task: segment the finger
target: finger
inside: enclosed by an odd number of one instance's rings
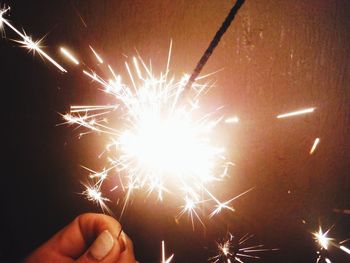
[[[48,243],[60,254],[64,256],[76,259],[86,254],[86,250],[90,247],[90,245],[100,237],[99,241],[99,243],[104,242],[108,242],[110,236],[114,237],[111,250],[113,256],[118,256],[121,251],[121,247],[116,239],[121,230],[121,225],[113,218],[108,215],[88,213],[79,216],[71,223],[53,237]],[[103,232],[105,235],[100,236]]]
[[[108,230],[104,230],[96,239],[89,248],[76,262],[79,263],[88,263],[99,262],[104,263],[115,262],[119,259],[122,252],[122,247],[126,248],[125,245],[121,245],[122,240],[118,240],[118,236],[113,236]]]
[[[133,244],[130,238],[123,232],[122,231],[120,238],[121,239],[122,239],[125,244],[125,248],[124,252],[122,252],[118,261],[116,262],[121,263],[137,263],[137,261],[135,260]]]

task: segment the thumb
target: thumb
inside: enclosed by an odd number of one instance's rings
[[[119,258],[121,253],[125,250],[125,245],[123,240],[118,238],[117,236],[113,236],[110,231],[105,230],[100,233],[87,250],[80,258],[75,261],[78,263],[85,263],[102,262],[100,263],[115,262]]]

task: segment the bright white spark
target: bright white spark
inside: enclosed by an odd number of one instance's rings
[[[173,254],[167,259],[166,260],[165,251],[165,243],[166,242],[162,241],[162,259],[161,263],[170,263],[174,256],[174,254]]]
[[[238,123],[239,122],[239,118],[237,116],[233,116],[235,117],[232,117],[225,119],[225,123],[229,124]]]
[[[306,108],[308,109],[304,109],[292,112],[281,114],[276,117],[278,118],[284,118],[300,115],[315,112],[313,111],[317,108]]]
[[[4,21],[3,15],[10,10],[10,7],[3,7],[5,8],[0,8],[0,30],[4,29],[3,28],[3,24],[4,26],[3,19]]]
[[[313,144],[311,149],[310,150],[309,154],[312,155],[315,151],[320,141],[320,138],[316,138]]]
[[[4,24],[16,33],[21,39],[22,40],[14,40],[17,42],[21,44],[30,51],[37,52],[38,54],[46,59],[59,69],[59,70],[63,72],[67,72],[64,68],[53,59],[46,53],[44,52],[40,46],[42,39],[41,39],[37,41],[33,41],[30,36],[28,36],[25,32],[21,32],[17,29],[8,21],[3,17],[3,14],[9,9],[4,9],[6,10],[0,10],[0,24]]]
[[[205,202],[203,201],[195,201],[187,196],[185,198],[185,203],[182,207],[182,209],[177,217],[179,219],[186,213],[189,217],[191,221],[193,229],[194,229],[194,221],[195,217],[203,226],[205,226],[202,220],[197,211],[197,209],[199,209],[198,205],[201,203]],[[193,193],[196,195],[197,195],[197,193]]]
[[[79,62],[66,48],[62,47],[61,46],[60,50],[66,57],[74,63],[74,64],[79,65]]]
[[[104,212],[112,213],[108,207],[105,203],[106,202],[111,201],[107,198],[102,196],[102,194],[100,190],[100,185],[96,184],[92,186],[91,185],[83,184],[85,187],[85,189],[82,194],[86,196],[87,200],[91,201],[99,205]]]
[[[342,251],[343,251],[347,253],[348,254],[350,254],[350,249],[342,245],[339,247]]]
[[[246,194],[255,188],[251,188],[246,191],[234,197],[227,201],[223,202],[221,202],[213,195],[206,189],[205,189],[206,191],[209,195],[216,203],[215,209],[214,209],[210,215],[210,217],[213,217],[215,215],[219,214],[223,209],[227,209],[233,212],[236,210],[233,207],[229,206],[230,203],[236,199]]]
[[[326,250],[328,250],[328,248],[330,244],[331,241],[335,239],[331,238],[329,238],[328,235],[329,231],[330,233],[331,228],[324,232],[323,231],[321,226],[319,226],[319,231],[313,233],[314,238],[316,241],[320,246],[322,248]]]
[[[95,56],[99,63],[103,64],[103,61],[99,54],[95,51],[91,45],[89,46]]]

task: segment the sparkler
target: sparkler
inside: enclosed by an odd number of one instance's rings
[[[213,263],[233,263],[235,262],[240,263],[244,263],[246,259],[260,259],[260,256],[253,253],[268,251],[275,251],[279,249],[272,249],[264,248],[263,244],[249,246],[245,247],[246,242],[255,236],[251,234],[247,234],[242,237],[238,239],[230,233],[228,233],[226,238],[221,242],[217,242],[217,249],[218,253],[216,256],[209,258],[209,261]]]
[[[205,204],[213,203],[213,209],[209,216],[211,217],[219,213],[224,209],[235,211],[230,202],[252,190],[252,188],[222,203],[212,192],[209,186],[225,178],[228,174],[228,168],[232,163],[227,160],[224,147],[213,144],[212,140],[221,121],[230,124],[240,122],[237,116],[224,119],[222,116],[217,116],[217,111],[204,114],[200,106],[200,96],[210,85],[196,82],[204,77],[197,77],[243,2],[239,0],[220,30],[222,31],[210,45],[191,76],[186,74],[179,80],[169,76],[169,67],[171,50],[170,46],[166,70],[158,76],[153,73],[150,66],[147,66],[140,56],[133,58],[131,67],[127,61],[125,65],[131,85],[126,84],[110,65],[105,65],[102,58],[93,47],[89,46],[99,64],[104,64],[111,73],[111,77],[105,79],[92,70],[83,69],[83,74],[101,85],[104,92],[116,99],[113,105],[94,105],[72,106],[69,113],[63,116],[66,123],[84,127],[87,131],[80,134],[82,136],[90,132],[102,133],[109,137],[109,142],[101,155],[107,155],[107,167],[99,172],[89,169],[91,182],[84,185],[85,189],[82,194],[89,200],[99,205],[103,211],[111,212],[106,203],[111,201],[100,192],[102,186],[107,178],[113,176],[120,180],[118,184],[113,186],[111,190],[121,189],[125,194],[125,199],[122,214],[132,196],[138,191],[143,191],[150,195],[154,192],[159,201],[165,201],[164,194],[172,195],[184,202],[178,217],[186,213],[190,216],[193,226],[195,217],[204,225],[197,211]],[[263,244],[244,247],[242,246],[254,236],[248,234],[237,240],[229,233],[228,238],[222,242],[217,243],[218,254],[208,260],[212,262],[243,263],[246,258],[260,259],[254,252],[271,251],[278,249],[265,249]],[[15,32],[21,39],[15,41],[30,51],[36,52],[63,72],[67,72],[63,67],[42,50],[42,39],[35,41],[23,31],[23,34],[2,16],[10,9],[0,9],[0,28],[5,25]],[[320,248],[318,262],[331,262],[326,253],[330,245],[335,246],[350,255],[350,249],[328,237],[329,229],[324,233],[320,227],[318,232],[312,233]],[[291,117],[314,112],[315,108],[308,108],[278,115],[278,119]],[[79,61],[66,47],[60,47],[61,53],[75,65],[80,65]],[[170,263],[175,254],[166,259],[164,241],[162,241],[162,263]],[[316,138],[309,154],[313,154],[321,139]],[[180,100],[186,89],[186,100]],[[117,125],[113,122],[116,117],[121,122]]]
[[[22,40],[15,40],[15,42],[22,44],[22,46],[35,54],[36,51],[40,56],[42,56],[43,57],[55,66],[62,72],[67,72],[64,68],[53,59],[46,53],[42,50],[41,43],[43,39],[43,38],[37,41],[33,41],[31,37],[26,34],[24,30],[23,29],[23,33],[21,32],[17,29],[7,20],[2,16],[11,8],[6,8],[8,9],[1,9],[0,12],[0,27],[4,25],[4,24],[17,34],[21,39]]]
[[[100,105],[72,106],[70,112],[64,115],[65,122],[84,127],[91,131],[106,134],[110,139],[103,154],[107,155],[108,167],[101,172],[90,171],[90,177],[99,180],[91,186],[86,185],[85,195],[103,208],[107,207],[101,194],[96,194],[107,177],[116,176],[125,196],[122,215],[131,197],[138,191],[145,191],[149,197],[154,192],[159,201],[165,201],[164,194],[170,194],[183,201],[182,209],[177,218],[188,212],[194,227],[194,218],[204,225],[197,210],[202,209],[204,204],[210,202],[214,203],[214,209],[210,215],[212,217],[225,209],[235,211],[229,204],[237,198],[250,191],[251,189],[225,202],[219,201],[209,189],[210,185],[225,178],[228,174],[228,167],[233,164],[226,159],[224,147],[216,145],[212,142],[216,131],[223,118],[218,115],[219,110],[208,113],[202,113],[200,106],[200,95],[210,85],[194,83],[186,100],[180,99],[189,75],[185,75],[177,82],[174,77],[168,77],[171,52],[171,44],[169,52],[165,73],[157,77],[145,63],[140,56],[133,58],[132,68],[127,61],[125,65],[131,82],[131,86],[124,83],[120,75],[116,74],[109,64],[107,66],[113,77],[106,81],[95,72],[83,70],[85,75],[102,86],[104,92],[111,95],[117,102],[113,105]],[[62,52],[71,61],[76,64],[70,52]],[[118,125],[113,125],[112,119],[118,117]],[[99,63],[100,55],[93,51]],[[68,51],[62,47],[61,50]]]
[[[169,52],[165,73],[156,76],[144,62],[140,56],[134,58],[131,67],[127,61],[125,66],[130,79],[131,86],[124,83],[120,75],[116,74],[109,64],[107,69],[112,73],[112,77],[107,80],[99,76],[95,71],[83,69],[84,74],[101,85],[104,91],[114,97],[116,101],[115,105],[99,105],[73,106],[70,112],[63,116],[66,122],[87,128],[80,136],[93,132],[103,133],[110,137],[110,141],[106,147],[103,154],[107,154],[108,166],[101,172],[94,172],[90,169],[90,178],[94,181],[84,185],[86,189],[83,193],[88,199],[100,205],[103,210],[108,210],[105,202],[109,200],[101,194],[101,188],[106,178],[115,175],[119,180],[121,188],[125,193],[125,200],[121,215],[122,215],[132,195],[138,190],[143,190],[149,195],[155,192],[159,201],[163,199],[163,193],[169,193],[185,201],[182,212],[186,211],[190,214],[193,222],[193,214],[200,219],[195,211],[200,203],[215,202],[215,208],[211,215],[215,215],[224,209],[235,210],[229,205],[236,197],[222,203],[211,192],[209,186],[227,176],[230,162],[226,160],[224,147],[212,144],[212,139],[215,135],[216,128],[222,120],[222,116],[214,117],[218,112],[202,113],[199,104],[199,98],[202,93],[210,84],[193,83],[204,77],[198,77],[202,68],[217,45],[244,1],[239,0],[234,6],[191,76],[186,74],[177,82],[174,77],[169,78],[171,46]],[[22,33],[2,16],[9,10],[4,8],[0,13],[0,23],[6,25],[16,33],[22,40],[15,40],[31,51],[38,53],[62,71],[67,72],[64,68],[44,52],[40,46],[42,39],[35,42],[24,32]],[[65,46],[59,49],[63,55],[76,65],[81,65],[78,60]],[[89,47],[100,65],[105,63],[102,58],[91,45]],[[113,125],[112,118],[117,117],[122,125]],[[186,89],[186,99],[179,99],[182,95]],[[227,122],[237,122],[237,118]],[[116,185],[111,189],[116,189],[120,185]]]

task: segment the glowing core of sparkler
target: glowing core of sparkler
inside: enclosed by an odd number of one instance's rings
[[[211,179],[213,168],[213,160],[218,155],[225,151],[223,149],[211,147],[207,143],[205,135],[206,131],[206,127],[196,126],[188,116],[187,112],[181,110],[168,118],[161,119],[158,113],[144,109],[134,129],[124,131],[119,140],[120,148],[124,155],[135,160],[136,163],[151,173],[157,173],[162,176],[170,175],[179,177],[185,180],[188,175],[194,176],[202,182],[204,182]]]

